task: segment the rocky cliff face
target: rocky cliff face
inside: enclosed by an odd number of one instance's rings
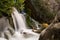
[[[41,23],[46,22],[47,23],[51,23],[54,18],[56,13],[58,13],[59,9],[60,11],[59,6],[59,1],[57,0],[27,0],[25,1],[26,5],[25,6],[26,8],[31,10],[30,13],[31,11],[30,16]]]

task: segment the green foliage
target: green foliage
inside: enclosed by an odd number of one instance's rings
[[[27,15],[31,16],[31,12],[32,14],[31,9],[27,8],[26,8],[25,9]]]
[[[35,22],[33,22],[30,16],[26,14],[26,21],[29,28],[31,28],[35,27]]]
[[[30,17],[31,15],[31,10],[29,8],[25,8],[26,14],[26,20],[28,27],[32,28],[33,24],[34,24]]]
[[[20,11],[22,11],[24,8],[24,3],[23,5],[24,1],[25,0],[15,0],[17,1],[13,0],[0,0],[0,16],[4,15],[7,16],[8,15],[9,17],[12,11],[12,7],[14,6]]]
[[[12,10],[12,6],[14,5],[14,0],[0,0],[0,15],[4,15],[2,14],[7,15],[11,14]]]
[[[24,1],[26,0],[16,0],[15,7],[20,11],[22,11],[24,8],[24,4],[25,6]]]
[[[27,14],[26,17],[26,21],[28,26],[31,26],[31,21],[29,16]]]

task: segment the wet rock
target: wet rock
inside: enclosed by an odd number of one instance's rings
[[[4,32],[6,29],[7,27],[8,29],[9,24],[8,19],[6,17],[2,17],[1,19],[0,17],[0,32]]]
[[[1,34],[3,33],[4,35],[4,32],[8,29],[9,25],[10,27],[8,19],[5,17],[1,17],[0,20],[0,36],[3,36]]]

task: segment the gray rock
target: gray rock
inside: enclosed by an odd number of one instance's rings
[[[6,17],[2,17],[1,19],[0,17],[0,32],[4,32],[8,27],[9,26],[9,22],[7,18]]]

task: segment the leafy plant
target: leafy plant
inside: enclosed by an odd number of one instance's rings
[[[24,4],[25,6],[24,1],[26,0],[16,0],[15,7],[19,10],[17,11],[22,11],[24,8]]]
[[[14,0],[0,0],[0,17],[2,15],[6,16],[7,14],[9,16],[10,15],[12,11],[12,7],[14,4]]]
[[[10,16],[10,15],[12,12],[12,7],[14,7],[14,6],[20,11],[22,11],[24,8],[24,3],[23,5],[24,1],[25,0],[0,0],[0,16],[4,15],[5,16]]]

